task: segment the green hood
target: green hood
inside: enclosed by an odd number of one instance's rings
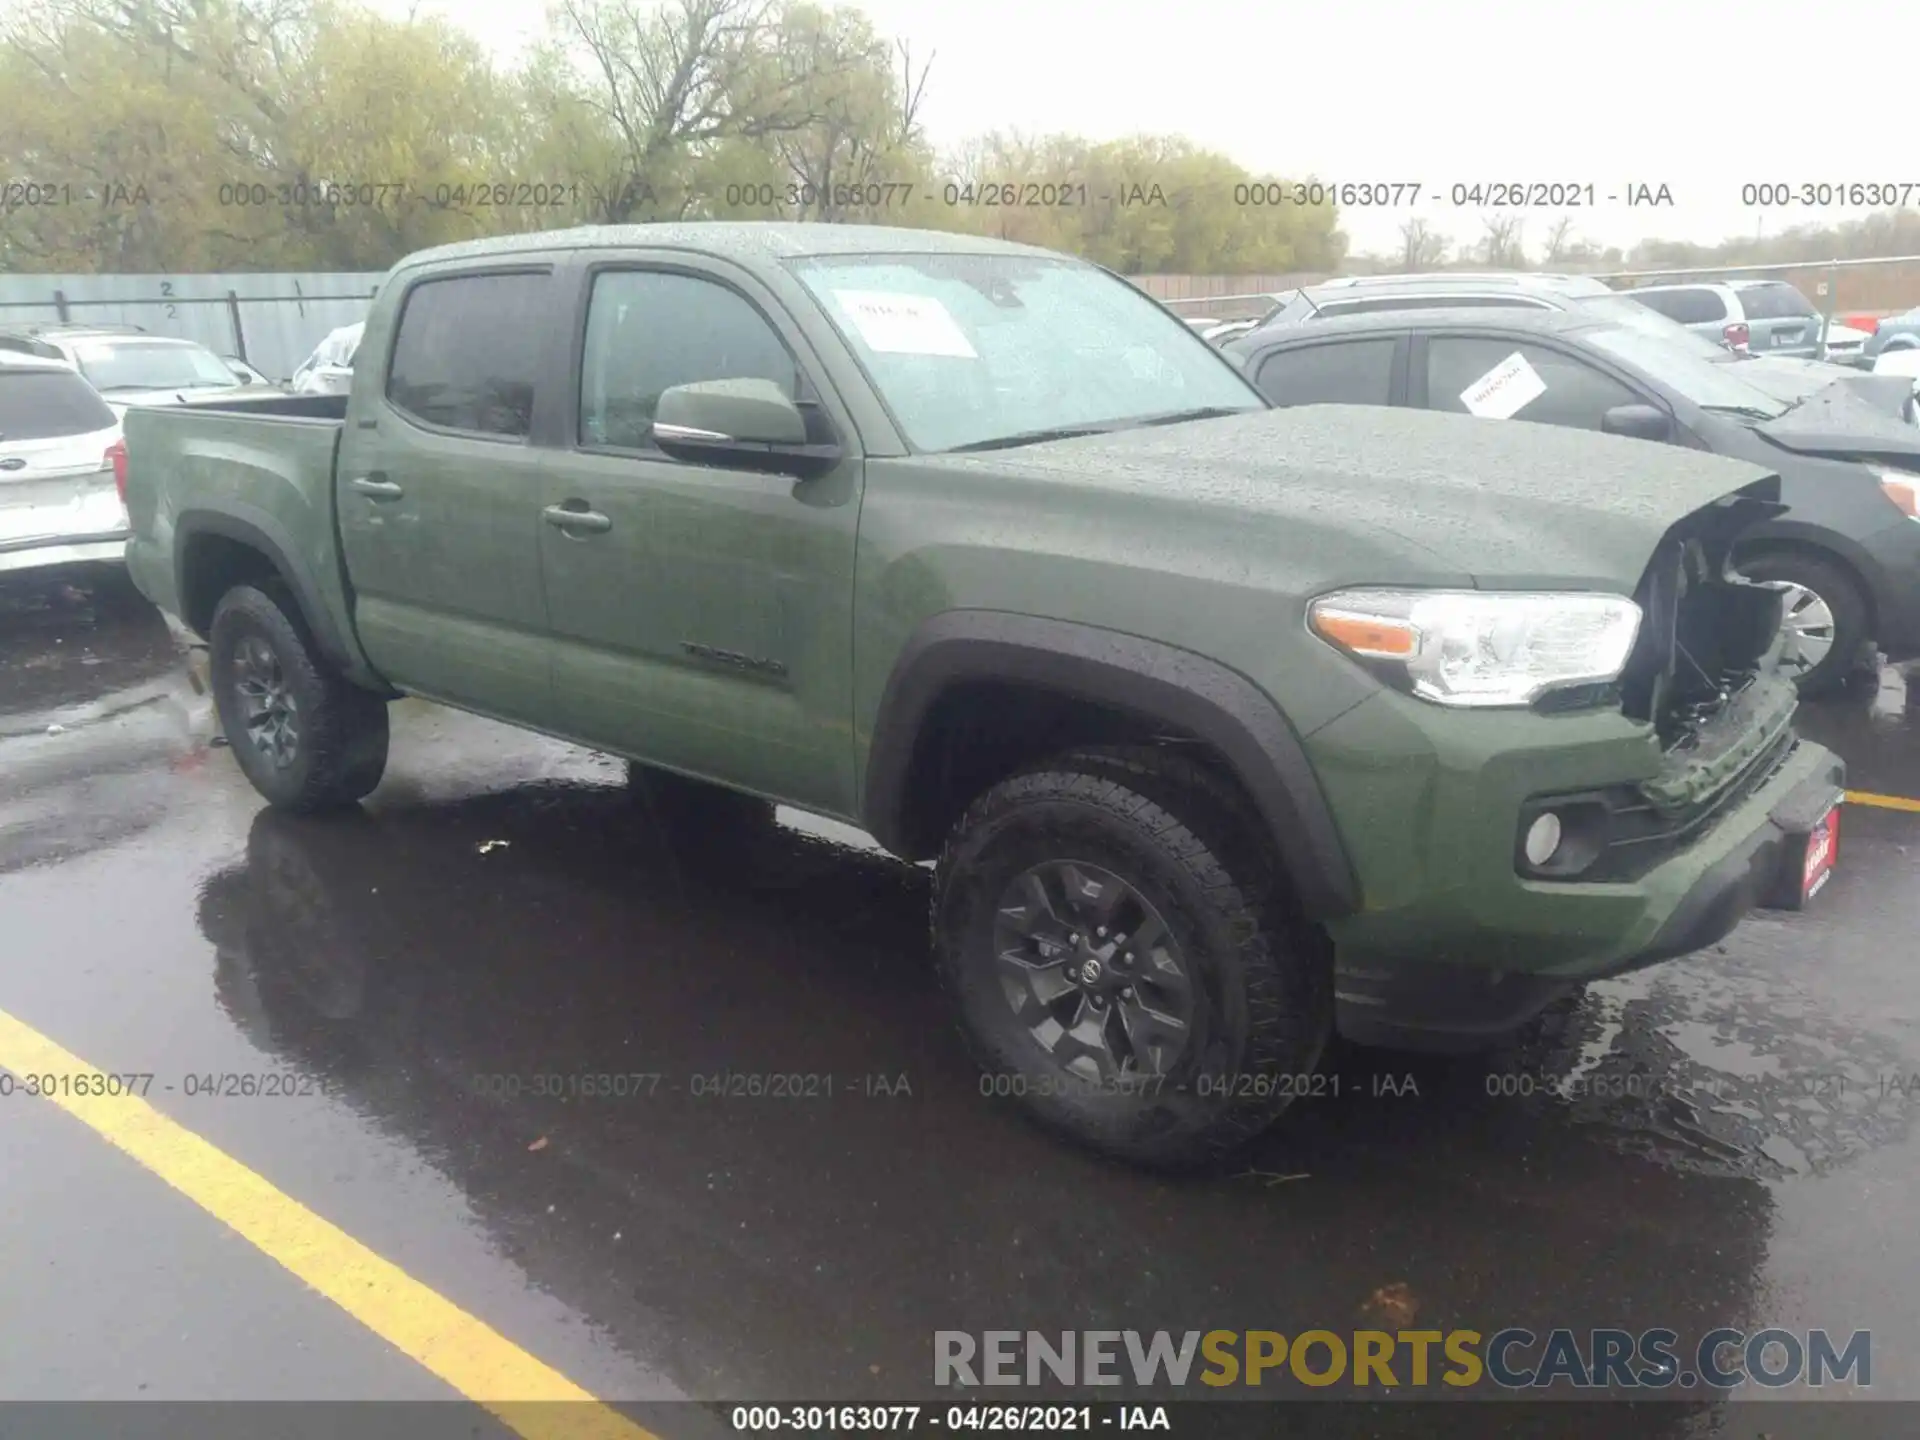
[[[1346,406],[1307,406],[1053,442],[973,456],[925,457],[963,469],[1110,492],[1127,509],[1126,497],[1236,513],[1255,523],[1316,535],[1352,560],[1323,552],[1330,574],[1391,566],[1394,573],[1339,575],[1387,583],[1470,583],[1485,588],[1572,588],[1633,592],[1662,536],[1681,519],[1740,492],[1759,501],[1777,499],[1779,477],[1750,464],[1667,445],[1542,424],[1400,409]]]

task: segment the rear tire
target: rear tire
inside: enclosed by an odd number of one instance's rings
[[[278,809],[308,813],[353,804],[378,786],[388,756],[389,730],[387,703],[336,674],[321,658],[295,603],[281,586],[268,582],[236,587],[222,596],[208,631],[211,686],[224,735],[238,763],[256,790]]]
[[[983,1072],[982,1092],[1014,1100],[1054,1133],[1131,1163],[1168,1170],[1193,1168],[1224,1157],[1267,1127],[1310,1083],[1332,1034],[1332,949],[1321,931],[1296,917],[1271,848],[1233,791],[1206,768],[1165,749],[1091,749],[1062,755],[996,784],[972,803],[954,828],[936,867],[931,924],[938,972],[959,1011],[962,1033]]]
[[[1798,588],[1788,593],[1788,608],[1783,624],[1793,629],[1797,612],[1805,637],[1822,641],[1826,647],[1817,660],[1797,665],[1792,662],[1796,641],[1791,635],[1781,662],[1782,673],[1794,678],[1802,697],[1817,698],[1836,693],[1857,669],[1864,644],[1868,639],[1868,608],[1859,581],[1842,565],[1823,556],[1793,551],[1765,552],[1739,564],[1740,571],[1753,580],[1785,581]]]

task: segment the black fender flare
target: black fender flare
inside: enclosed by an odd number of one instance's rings
[[[231,511],[197,510],[182,512],[175,523],[175,592],[184,604],[189,592],[187,558],[194,539],[201,535],[216,535],[244,544],[260,552],[274,567],[294,597],[306,626],[326,659],[345,674],[365,668],[339,632],[324,604],[320,601],[303,569],[290,560],[294,549],[291,537],[270,514],[248,505],[236,504]]]
[[[1358,882],[1322,790],[1296,733],[1279,707],[1244,675],[1192,651],[1090,625],[983,610],[958,610],[935,615],[918,626],[898,656],[880,702],[869,750],[862,809],[865,827],[888,849],[907,858],[924,859],[938,847],[939,837],[916,833],[908,788],[919,734],[932,707],[951,685],[968,681],[1013,682],[1112,707],[1189,732],[1214,749],[1243,786],[1273,838],[1307,915],[1318,919],[1352,913],[1361,905]]]

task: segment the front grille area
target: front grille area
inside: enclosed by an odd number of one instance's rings
[[[1637,878],[1708,831],[1721,816],[1750,797],[1784,767],[1798,748],[1799,742],[1790,729],[1763,751],[1733,783],[1695,808],[1675,814],[1664,814],[1631,790],[1624,790],[1625,801],[1612,811],[1613,830],[1605,853],[1586,879],[1629,880]]]
[[[1523,835],[1535,814],[1550,809],[1569,818],[1569,833],[1584,831],[1582,850],[1594,858],[1576,872],[1534,871],[1516,856],[1516,868],[1533,878],[1588,882],[1631,882],[1697,841],[1727,813],[1769,782],[1792,758],[1800,743],[1789,728],[1763,750],[1729,783],[1698,804],[1677,810],[1657,807],[1634,786],[1624,785],[1589,791],[1533,797],[1522,810],[1518,831]]]

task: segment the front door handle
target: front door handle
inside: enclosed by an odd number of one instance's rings
[[[385,478],[384,472],[373,472],[366,476],[354,478],[350,483],[354,490],[375,499],[391,499],[401,497],[404,493],[401,486]]]
[[[564,531],[579,531],[597,533],[605,533],[613,527],[611,517],[584,507],[584,502],[575,501],[567,504],[546,507],[542,513],[548,523]]]

